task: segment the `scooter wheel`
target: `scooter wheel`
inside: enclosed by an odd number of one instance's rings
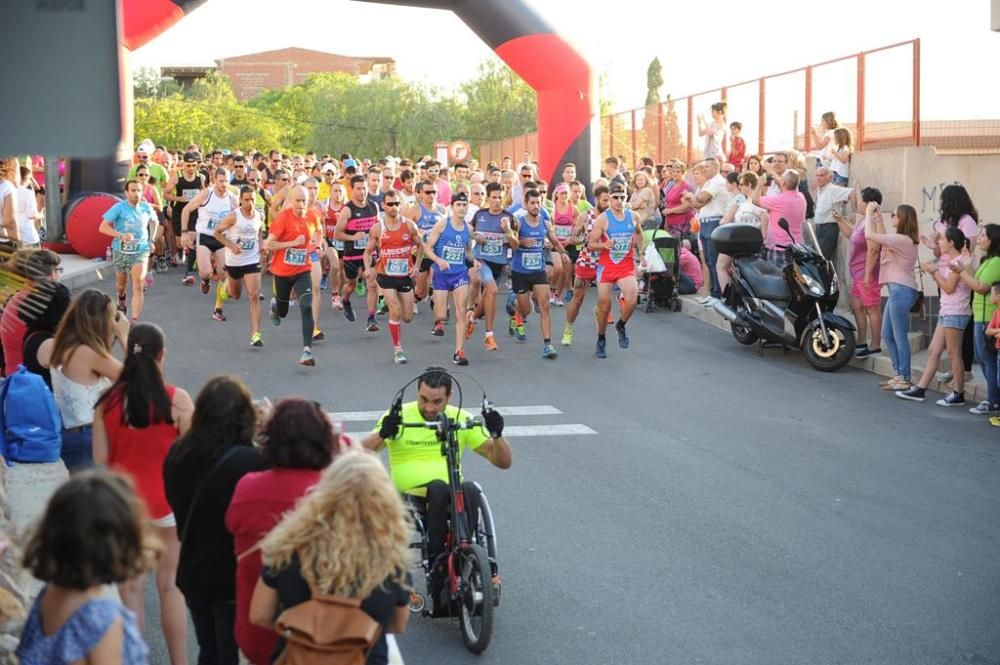
[[[829,334],[830,344],[824,344],[822,331],[819,325],[815,324],[808,329],[803,337],[802,348],[807,360],[812,367],[820,371],[828,372],[837,371],[849,363],[855,352],[856,342],[854,331],[842,327],[835,323],[829,322],[825,325]]]

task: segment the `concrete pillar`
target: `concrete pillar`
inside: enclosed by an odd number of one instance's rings
[[[991,30],[1000,32],[1000,0],[991,0]]]

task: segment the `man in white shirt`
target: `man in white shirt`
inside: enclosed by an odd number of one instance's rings
[[[40,237],[38,231],[38,225],[42,218],[37,206],[37,202],[34,190],[31,186],[31,170],[25,167],[20,167],[20,173],[22,185],[17,191],[17,200],[16,217],[21,241],[25,247],[40,247]]]
[[[710,284],[710,292],[707,298],[702,299],[703,304],[710,303],[713,298],[722,298],[716,268],[718,255],[711,241],[711,234],[718,226],[728,205],[730,195],[726,187],[726,179],[719,174],[719,163],[715,158],[704,160],[696,165],[692,172],[697,189],[695,193],[685,192],[682,198],[690,203],[691,207],[697,210],[700,227],[699,236],[704,260],[709,272]]]
[[[852,218],[857,208],[856,193],[854,189],[836,185],[832,183],[833,172],[829,167],[822,166],[816,169],[813,180],[815,205],[814,214],[815,229],[820,250],[827,259],[834,260],[840,231],[833,214],[839,214],[846,218]],[[845,208],[845,203],[849,208],[850,216]]]

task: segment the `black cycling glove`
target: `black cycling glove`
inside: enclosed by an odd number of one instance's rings
[[[483,412],[483,423],[485,428],[492,438],[501,438],[504,427],[504,418],[498,411],[492,409]]]
[[[395,405],[382,419],[379,430],[379,436],[384,440],[394,439],[398,435],[402,422],[401,412]]]

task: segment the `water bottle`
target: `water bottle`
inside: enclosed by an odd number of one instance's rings
[[[105,256],[105,260],[109,262],[113,261],[112,260],[112,252],[111,245],[109,244],[106,250]]]

